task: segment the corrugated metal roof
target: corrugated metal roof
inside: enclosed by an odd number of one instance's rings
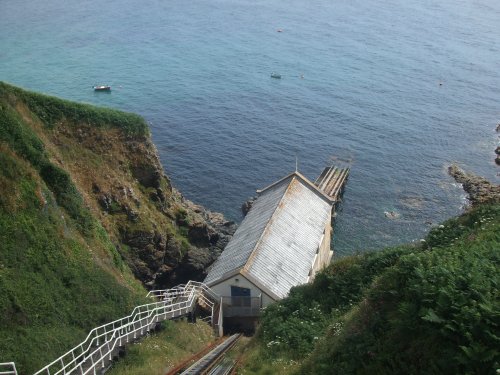
[[[257,280],[268,291],[282,299],[287,295],[291,287],[307,282],[309,273],[326,224],[330,219],[332,204],[313,184],[300,174],[293,173],[262,191],[252,208],[207,276],[205,282],[212,285],[223,280],[225,275],[244,269],[245,273]]]
[[[283,180],[268,190],[256,200],[230,241],[210,270],[204,282],[208,284],[215,280],[219,279],[229,272],[243,268],[251,254],[282,197],[286,190],[289,181]]]

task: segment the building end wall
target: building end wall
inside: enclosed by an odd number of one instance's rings
[[[260,289],[241,274],[237,274],[219,283],[212,285],[210,288],[221,297],[231,297],[231,286],[250,289],[250,297],[259,297],[259,295],[262,295],[262,308],[276,301],[266,294]]]

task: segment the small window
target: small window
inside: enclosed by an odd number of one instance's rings
[[[231,286],[231,296],[234,297],[250,297],[251,292],[249,288],[245,288],[236,286]]]
[[[245,288],[236,286],[231,286],[231,305],[234,306],[249,307],[251,304],[251,291],[249,288]]]

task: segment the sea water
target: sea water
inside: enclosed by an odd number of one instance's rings
[[[421,239],[433,224],[459,213],[465,203],[463,190],[447,175],[447,166],[453,161],[498,183],[493,151],[498,141],[494,128],[500,120],[500,2],[496,0],[173,0],[43,0],[0,0],[0,80],[61,97],[139,113],[147,119],[167,174],[186,197],[236,221],[241,221],[240,205],[257,190],[294,171],[297,156],[299,171],[314,180],[326,165],[350,163],[351,173],[336,221],[334,244],[338,255]],[[110,84],[112,93],[94,93],[93,84]],[[401,216],[390,220],[383,212],[396,212]],[[270,78],[272,71],[281,74],[282,80]]]

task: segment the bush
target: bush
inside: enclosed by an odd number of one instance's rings
[[[342,318],[344,326],[339,332],[331,329],[302,368],[302,373],[320,373],[326,369],[331,373],[444,374],[494,374],[500,363],[499,347],[500,295],[497,288],[500,283],[498,268],[500,261],[500,213],[498,205],[480,207],[457,219],[447,222],[442,228],[441,234],[431,233],[427,242],[435,245],[423,251],[402,255],[393,267],[387,268],[374,282],[363,300]],[[449,241],[450,234],[459,235]]]
[[[47,185],[55,195],[58,204],[65,208],[71,218],[74,219],[76,224],[85,234],[89,235],[94,227],[94,221],[89,211],[83,207],[83,200],[70,178],[70,176],[65,171],[58,167],[49,163],[47,163],[41,167],[40,175]]]
[[[377,252],[372,252],[340,259],[318,274],[312,284],[292,288],[287,298],[266,308],[261,320],[261,326],[259,332],[259,341],[268,347],[267,353],[271,356],[276,355],[283,355],[295,358],[302,358],[312,351],[319,337],[325,334],[327,327],[338,324],[340,316],[361,300],[374,279],[386,269],[394,265],[402,254],[412,251],[412,247],[399,247]]]

